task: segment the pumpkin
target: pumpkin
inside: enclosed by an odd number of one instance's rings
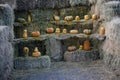
[[[56,28],[55,34],[56,33],[60,33],[60,28]]]
[[[31,33],[32,37],[39,37],[40,36],[40,32],[39,31],[35,31]]]
[[[87,15],[85,15],[84,18],[84,20],[89,20],[89,16]]]
[[[49,28],[47,28],[46,31],[48,33],[53,33],[54,31],[55,30],[51,27]]]
[[[80,21],[80,17],[78,16],[76,16],[75,19],[76,22]]]
[[[41,56],[41,54],[38,49],[38,47],[35,47],[34,51],[32,55],[33,57],[37,57]]]
[[[67,29],[63,29],[62,33],[65,34],[67,33]]]
[[[97,19],[97,15],[93,14],[92,16],[92,20],[96,20]]]
[[[89,40],[85,40],[87,41],[84,41],[84,50],[90,50],[90,44]]]
[[[68,51],[75,51],[76,49],[76,47],[74,46],[69,46],[68,49]]]
[[[24,30],[23,33],[23,38],[26,39],[28,37],[27,30]]]
[[[68,22],[68,21],[72,21],[73,20],[73,16],[67,16],[63,19]]]
[[[99,33],[100,35],[104,35],[105,33],[105,27],[100,27]]]
[[[78,32],[78,30],[70,30],[70,33],[73,34],[77,34]]]
[[[91,32],[91,30],[89,29],[84,29],[83,33],[87,35],[89,35]]]

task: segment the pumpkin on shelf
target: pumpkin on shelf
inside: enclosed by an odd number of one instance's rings
[[[28,30],[24,30],[23,33],[23,38],[26,39],[27,39],[28,36],[27,31]]]
[[[85,21],[89,20],[89,15],[85,15],[84,18]]]
[[[41,55],[41,54],[38,49],[38,47],[35,47],[34,52],[32,54],[33,57],[40,57]]]
[[[31,33],[32,37],[39,37],[40,36],[40,32],[39,31],[35,31]]]
[[[97,19],[97,15],[95,14],[92,15],[92,20],[96,20]]]
[[[62,33],[65,34],[67,33],[67,29],[63,29]]]
[[[63,19],[67,22],[72,21],[73,20],[73,16],[67,16]]]
[[[46,31],[48,33],[53,33],[54,32],[54,28],[50,27],[51,28],[47,28]]]
[[[73,34],[78,34],[78,30],[70,30],[70,33]]]
[[[103,27],[100,27],[99,34],[101,35],[105,35],[105,27],[101,26]]]
[[[86,51],[90,50],[90,42],[91,41],[88,40],[84,41],[84,50],[88,50]]]
[[[74,46],[69,46],[68,49],[68,51],[75,51],[76,49],[76,47]]]
[[[78,16],[76,16],[75,19],[76,22],[79,22],[80,21],[80,17]]]
[[[59,34],[60,32],[60,28],[56,28],[56,29],[55,33]]]
[[[91,32],[91,30],[89,29],[84,29],[83,32],[84,34],[89,35]]]

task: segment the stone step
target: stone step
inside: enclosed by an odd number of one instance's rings
[[[120,1],[111,1],[104,3],[102,10],[102,14],[106,21],[110,21],[111,20],[115,17],[118,16],[119,18],[120,14]]]
[[[14,60],[14,69],[19,70],[26,70],[35,69],[48,68],[51,66],[51,62],[49,56],[42,56],[40,57],[16,57]]]

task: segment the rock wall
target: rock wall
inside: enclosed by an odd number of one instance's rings
[[[11,70],[13,66],[13,60],[12,62],[13,56],[13,50],[12,46],[10,42],[8,42],[8,38],[9,34],[10,31],[8,26],[0,26],[0,62],[1,60],[0,65],[0,80],[7,80],[7,79],[11,72]]]
[[[89,5],[88,2],[88,0],[45,0],[47,1],[41,0],[31,0],[29,3],[29,0],[16,0],[16,5],[17,3],[16,8],[16,10],[22,11],[23,10],[29,10],[38,8],[41,9],[54,9],[58,8],[56,9],[60,8],[64,8],[72,6],[85,5]]]
[[[0,80],[7,80],[10,75],[11,71],[13,67],[13,60],[12,62],[13,58],[13,50],[11,42],[12,41],[14,36],[13,35],[13,12],[9,5],[5,4],[0,4],[0,16],[1,14],[0,19],[0,62],[1,60],[0,65]]]
[[[9,31],[8,32],[9,36],[7,36],[9,41],[12,41],[14,37],[13,28],[14,17],[12,8],[7,4],[0,4],[0,16],[1,14],[0,19],[0,25],[10,26],[9,27]],[[7,33],[6,32],[6,34],[7,34]]]

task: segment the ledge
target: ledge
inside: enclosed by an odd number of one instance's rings
[[[70,51],[66,51],[64,54],[64,60],[67,61],[73,62],[76,61],[80,62],[81,61],[87,61],[100,59],[99,50],[95,49],[93,50],[87,51],[83,50],[79,50],[68,52]]]
[[[87,36],[83,34],[69,34],[71,33],[64,34],[60,33],[62,34],[56,34],[54,33],[52,34],[40,35],[40,37],[29,37],[26,39],[22,38],[16,39],[13,40],[13,43],[28,42],[29,41],[41,41],[46,40],[50,38],[54,38],[58,40],[63,40],[68,39],[72,37],[81,38],[86,38],[93,39],[93,38],[97,39],[101,41],[105,40],[106,36],[104,36],[97,34],[92,34],[88,36]]]
[[[39,57],[19,57],[14,59],[14,69],[21,70],[25,70],[34,69],[45,68],[49,68],[51,64],[51,62],[49,56],[43,56]]]
[[[73,25],[78,25],[76,24],[81,25],[86,25],[93,24],[93,20],[89,19],[91,20],[86,21],[83,19],[78,22],[75,21],[75,20],[67,22],[63,20],[58,21],[60,22],[52,21],[51,22],[52,24],[57,25],[68,25],[66,26]]]

